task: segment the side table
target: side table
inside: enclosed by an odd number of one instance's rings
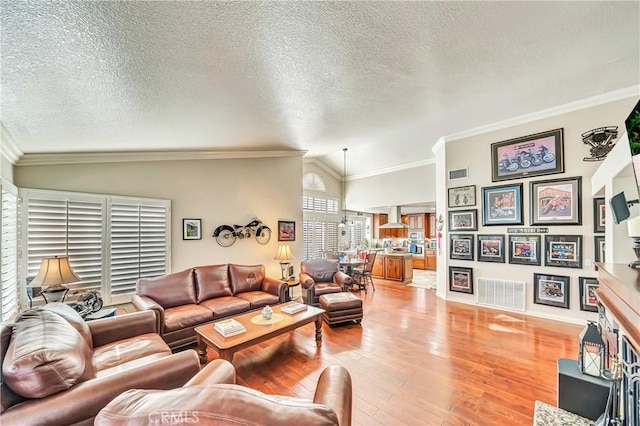
[[[592,420],[597,420],[600,415],[604,413],[612,382],[606,379],[592,376],[581,373],[578,366],[578,361],[569,359],[560,358],[557,362],[558,378],[558,394],[557,399],[558,407],[570,412]]]
[[[300,281],[297,279],[293,278],[288,280],[287,283],[289,287],[289,296],[290,300],[293,300],[293,296],[292,289],[294,287],[300,286]]]
[[[115,316],[116,312],[116,308],[103,308],[101,310],[88,315],[84,318],[86,322],[87,321],[90,321]]]

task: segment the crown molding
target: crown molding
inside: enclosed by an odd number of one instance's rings
[[[202,151],[147,151],[113,152],[75,153],[58,153],[26,154],[21,157],[15,166],[28,166],[95,163],[130,162],[163,161],[198,160],[233,159],[288,157],[303,157],[307,151],[300,150],[286,151],[216,151],[204,150]]]
[[[581,110],[632,97],[637,97],[640,93],[640,84],[623,89],[618,90],[572,102],[562,105],[508,119],[487,125],[474,128],[446,136],[446,142],[450,142],[483,134],[552,117]]]
[[[20,149],[13,138],[4,125],[0,120],[0,154],[4,156],[8,159],[10,163],[15,165],[19,160],[24,153]]]
[[[324,163],[315,158],[311,158],[307,159],[304,159],[304,164],[311,164],[315,165],[320,168],[324,171],[329,174],[336,179],[340,181],[342,181],[342,175],[339,174],[329,167]]]
[[[409,163],[377,170],[375,171],[356,174],[347,177],[347,181],[354,180],[376,176],[396,172],[411,169],[419,167],[424,166],[435,164],[436,159],[434,158],[427,159]]]
[[[441,136],[432,147],[431,149],[434,154],[435,155],[440,149],[444,147],[448,139],[446,136]]]

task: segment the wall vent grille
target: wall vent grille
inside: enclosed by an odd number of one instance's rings
[[[453,180],[462,179],[468,178],[468,168],[464,168],[460,169],[450,170],[448,172],[449,180]]]
[[[487,278],[478,278],[477,304],[489,306],[508,310],[525,311],[526,307],[526,294],[525,283],[516,281]]]

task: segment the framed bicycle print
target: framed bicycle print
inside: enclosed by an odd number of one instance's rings
[[[551,275],[534,273],[534,277],[533,282],[534,286],[534,303],[562,308],[569,309],[569,290],[570,276]]]
[[[561,128],[491,144],[491,158],[492,182],[565,172],[564,171],[563,142],[563,129]]]
[[[449,290],[455,292],[460,292],[464,293],[473,294],[473,272],[472,268],[449,266]]]
[[[509,234],[509,264],[515,264],[539,266],[541,265],[541,236],[528,234],[526,235],[515,235]]]
[[[478,253],[477,260],[481,262],[495,262],[504,263],[505,259],[505,239],[504,235],[477,235]]]
[[[522,184],[487,187],[482,187],[483,219],[483,226],[498,225],[523,225]]]
[[[593,201],[594,230],[594,233],[605,233],[605,220],[606,204],[604,198],[594,198]]]
[[[584,311],[597,312],[597,300],[595,295],[595,291],[599,286],[599,281],[595,278],[579,277],[580,306],[580,310]]]
[[[581,225],[581,177],[574,177],[570,178],[530,182],[530,219],[531,225]]]
[[[473,185],[466,186],[453,188],[448,188],[448,208],[465,207],[476,206],[476,187],[477,186]]]
[[[467,260],[474,261],[474,238],[475,238],[473,234],[450,234],[450,239],[449,243],[450,251],[450,259]]]
[[[545,266],[552,266],[582,269],[582,236],[578,235],[545,235]]]
[[[467,210],[449,211],[448,213],[449,231],[477,231],[477,208],[472,210]]]

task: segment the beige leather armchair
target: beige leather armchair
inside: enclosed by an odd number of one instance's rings
[[[186,384],[181,388],[167,391],[131,390],[122,394],[109,403],[98,415],[95,420],[96,426],[145,425],[170,418],[174,424],[221,425],[303,425],[308,426],[325,425],[350,426],[352,415],[352,385],[350,376],[346,369],[340,366],[331,366],[326,368],[319,377],[313,401],[291,397],[268,395],[246,387],[235,384],[235,370],[232,364],[227,361],[217,359],[208,364]]]
[[[303,301],[308,305],[318,306],[319,302],[319,297],[324,294],[337,293],[346,290],[354,283],[353,278],[339,270],[339,261],[337,260],[322,258],[310,260],[301,262],[300,271],[300,281],[302,288],[306,290],[303,294]]]

